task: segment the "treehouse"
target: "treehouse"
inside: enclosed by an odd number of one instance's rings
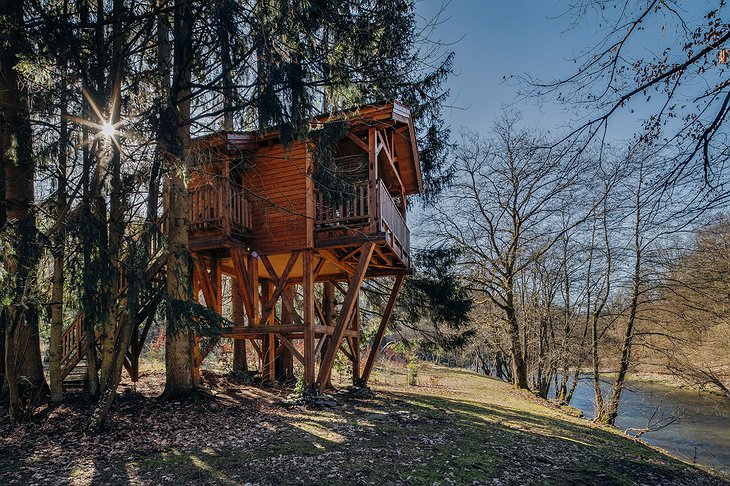
[[[190,182],[190,246],[195,264],[195,293],[202,296],[207,307],[222,312],[222,275],[230,276],[234,284],[233,300],[242,302],[245,315],[222,335],[234,339],[244,350],[250,347],[260,361],[263,378],[273,380],[285,376],[295,358],[303,365],[305,384],[321,389],[327,384],[336,353],[341,352],[352,362],[354,383],[365,384],[404,276],[411,270],[410,235],[406,220],[407,197],[421,192],[422,182],[412,119],[408,108],[393,102],[325,116],[312,120],[314,130],[333,120],[345,128],[327,148],[327,167],[315,155],[318,149],[314,140],[298,140],[282,146],[278,130],[262,134],[221,132],[194,140],[193,147],[195,166]],[[359,294],[364,278],[397,277],[373,349],[362,372],[359,354]],[[215,342],[200,342],[200,362]]]
[[[293,379],[294,359],[301,363],[306,386],[321,391],[327,386],[337,353],[341,353],[352,363],[353,383],[365,386],[403,280],[411,269],[410,236],[406,221],[407,197],[421,192],[422,182],[412,120],[409,110],[398,103],[368,106],[311,120],[315,130],[332,121],[340,128],[325,147],[310,140],[297,140],[286,146],[280,144],[280,133],[215,133],[192,141],[192,171],[190,180],[189,242],[194,269],[194,297],[216,312],[223,314],[224,287],[232,302],[234,325],[212,336],[198,336],[194,364],[195,373],[221,337],[234,339],[234,366],[245,371],[250,360],[258,361],[262,379],[270,381]],[[167,253],[156,238],[150,249],[151,263],[145,274],[151,289],[141,302],[124,366],[134,381],[139,377],[139,355],[164,293]],[[376,333],[374,345],[363,367],[360,358],[359,306],[361,287],[365,279],[394,277],[394,283]],[[82,313],[63,334],[63,376],[84,365],[85,353]],[[157,223],[162,234],[167,233],[166,211]],[[119,302],[123,302],[127,282],[121,274]]]

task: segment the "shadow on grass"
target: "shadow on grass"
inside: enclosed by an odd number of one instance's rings
[[[268,406],[261,390],[244,387],[238,391],[224,392],[226,398],[199,405],[169,404],[133,394],[121,395],[114,412],[114,420],[103,436],[88,442],[79,434],[88,412],[82,403],[67,407],[76,414],[51,413],[35,430],[32,423],[23,431],[13,431],[13,442],[4,436],[0,445],[0,484],[35,482],[36,473],[84,484],[183,484],[191,481],[200,484],[441,484],[490,483],[495,477],[505,484],[728,484],[645,446],[608,430],[534,412],[444,397],[384,391],[375,399],[365,400],[339,398],[343,406],[333,409],[286,409]],[[170,428],[154,429],[152,420],[170,422]],[[114,453],[115,445],[128,448],[121,453]],[[39,462],[38,451],[46,451],[47,457]],[[133,440],[142,447],[130,446],[124,442]],[[52,448],[54,441],[64,446]]]

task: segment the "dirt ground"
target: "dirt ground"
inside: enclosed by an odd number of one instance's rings
[[[609,428],[595,426],[527,393],[518,392],[504,383],[462,370],[422,365],[418,375],[418,386],[406,386],[403,368],[394,367],[380,368],[373,376],[374,397],[356,397],[343,393],[333,394],[333,401],[313,407],[281,402],[290,390],[255,387],[232,382],[224,375],[207,374],[205,397],[185,402],[163,402],[156,398],[161,391],[165,373],[149,371],[137,385],[125,382],[103,434],[84,436],[83,431],[90,410],[83,393],[68,394],[68,403],[43,409],[31,423],[11,427],[4,411],[0,427],[0,484],[256,484],[571,484],[728,485],[727,479],[683,462]]]

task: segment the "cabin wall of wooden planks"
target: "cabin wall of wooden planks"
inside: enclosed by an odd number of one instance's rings
[[[304,142],[294,142],[291,147],[285,148],[279,143],[260,148],[250,162],[251,164],[244,176],[244,185],[248,191],[253,209],[253,225],[250,242],[251,249],[262,254],[275,254],[305,248],[307,243],[306,224],[306,183],[307,147]]]

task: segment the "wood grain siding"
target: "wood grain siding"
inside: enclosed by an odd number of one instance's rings
[[[251,236],[251,249],[263,254],[274,254],[307,247],[306,220],[306,143],[296,142],[286,149],[279,144],[260,148],[251,160],[251,166],[244,175],[244,186],[249,194],[253,209],[253,226]]]

